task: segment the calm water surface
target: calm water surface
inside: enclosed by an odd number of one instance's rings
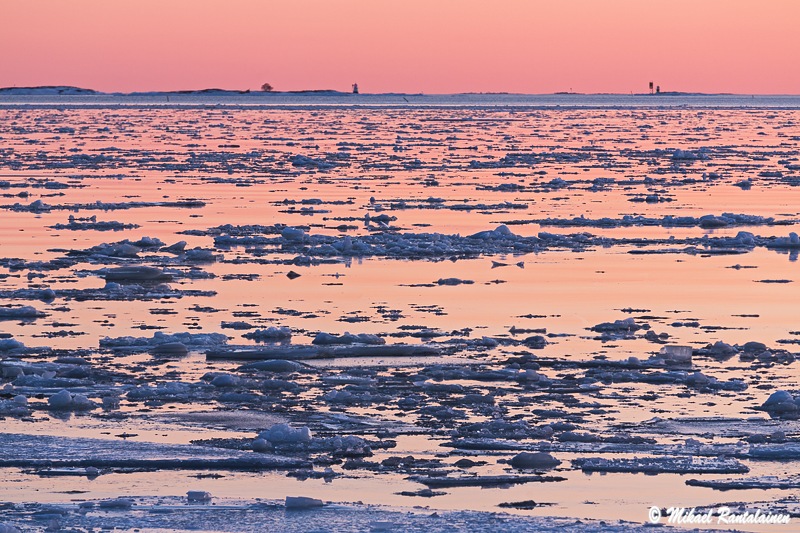
[[[422,326],[437,333],[434,343],[480,338],[519,339],[510,328],[554,333],[537,356],[570,360],[646,358],[661,348],[638,332],[629,339],[602,341],[588,327],[631,316],[677,343],[699,348],[720,340],[732,344],[756,341],[791,351],[797,338],[799,296],[796,253],[762,246],[719,255],[697,240],[736,236],[742,230],[767,239],[796,233],[800,216],[795,188],[800,182],[800,101],[797,97],[547,96],[488,95],[430,96],[331,96],[173,97],[169,104],[152,97],[4,97],[0,99],[0,233],[2,306],[32,305],[48,315],[37,320],[0,322],[0,331],[32,348],[73,350],[105,368],[157,382],[198,380],[208,371],[234,371],[238,363],[206,361],[200,349],[179,360],[155,364],[149,354],[111,354],[98,349],[101,338],[183,332],[223,332],[237,345],[255,344],[222,323],[245,320],[255,327],[286,326],[293,330],[292,344],[309,344],[318,332],[380,334],[390,342],[422,342],[402,335]],[[423,500],[394,495],[421,487],[398,476],[354,473],[330,483],[294,480],[279,474],[229,474],[220,480],[202,480],[203,489],[220,496],[279,498],[297,492],[330,500],[495,510],[499,502],[531,499],[555,505],[537,508],[534,514],[645,521],[649,505],[711,506],[726,501],[772,501],[792,491],[746,491],[734,494],[684,486],[685,475],[585,474],[567,465],[580,454],[558,454],[566,482],[499,489],[449,489],[446,496]],[[795,364],[755,368],[745,361],[700,359],[695,368],[721,380],[744,379],[747,391],[690,395],[679,385],[613,384],[578,398],[603,408],[595,415],[546,395],[504,391],[497,395],[507,414],[542,424],[534,409],[559,409],[584,415],[585,429],[614,433],[617,424],[684,416],[768,417],[755,410],[773,390],[797,388]],[[214,237],[243,225],[303,227],[307,234],[364,238],[388,232],[468,235],[506,225],[516,235],[530,237],[546,232],[588,240],[586,246],[552,247],[525,254],[486,252],[467,258],[444,253],[428,259],[374,256],[326,257],[308,267],[282,246],[215,246]],[[96,412],[60,419],[36,410],[33,423],[7,418],[6,432],[107,437],[123,429],[155,442],[187,442],[194,438],[251,437],[262,427],[223,428],[165,418],[176,406],[154,406],[147,413],[123,402],[124,421],[108,421]],[[13,501],[63,501],[65,490],[86,490],[85,498],[133,494],[180,494],[199,484],[183,474],[143,473],[53,480],[6,468],[0,498]],[[175,268],[185,274],[170,285],[181,290],[207,291],[204,296],[142,300],[97,298],[106,283],[97,270],[129,263]],[[176,264],[147,249],[132,259],[103,259],[86,253],[63,269],[37,266],[105,244],[146,237],[214,251],[215,262]],[[625,218],[700,217],[727,213],[750,215],[771,221],[714,228],[617,223]],[[445,453],[446,431],[420,425],[421,435],[400,435],[397,449],[377,454],[431,457]],[[454,350],[446,362],[500,364],[517,349],[502,345],[488,350]],[[376,420],[419,424],[419,415],[375,404],[349,410]],[[352,365],[422,368],[431,361],[339,360],[317,365],[337,372]],[[55,228],[72,217],[137,225],[119,232]],[[48,302],[21,300],[19,289],[85,290],[86,298],[60,297]],[[793,473],[797,463],[749,463],[751,475]],[[236,410],[224,402],[176,407],[180,411]],[[487,454],[481,473],[504,473],[499,455]],[[366,215],[391,217],[388,231],[364,223]],[[617,222],[584,226],[563,222],[580,216]],[[659,435],[659,443],[680,443],[691,435]],[[310,403],[325,414],[332,408],[309,392]],[[196,200],[203,206],[184,208],[156,204]],[[454,286],[436,284],[447,277],[473,282]],[[570,372],[543,368],[542,374],[561,379]],[[491,383],[468,385],[491,393]],[[38,199],[50,208],[27,209]]]

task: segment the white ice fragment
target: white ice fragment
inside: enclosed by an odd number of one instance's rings
[[[141,337],[133,337],[127,336],[115,338],[105,337],[100,340],[100,347],[106,348],[154,347],[170,343],[181,343],[186,347],[209,347],[222,345],[227,343],[228,339],[226,335],[219,333],[189,333],[185,332],[172,334],[166,334],[160,331],[154,333],[153,338]]]
[[[761,405],[761,409],[765,410],[772,414],[796,413],[799,408],[795,399],[790,392],[780,390],[771,394],[769,398]]]
[[[762,407],[767,407],[785,402],[793,402],[794,400],[793,396],[788,392],[783,390],[779,390],[771,394],[769,398],[762,405]]]
[[[484,336],[475,344],[485,347],[492,348],[497,347],[499,343],[496,339],[490,337]]]
[[[463,284],[472,284],[475,282],[471,280],[465,280],[458,278],[452,277],[454,278],[441,278],[437,280],[436,284],[442,286],[444,285],[449,286],[455,286]]]
[[[734,347],[722,341],[717,341],[708,349],[713,355],[725,356],[734,355],[737,351]]]
[[[32,319],[47,316],[42,312],[37,310],[31,306],[22,306],[17,308],[9,307],[0,307],[0,319]]]
[[[664,346],[661,350],[661,355],[667,363],[686,365],[692,365],[692,350],[691,346],[668,345],[670,346]]]
[[[293,428],[286,424],[276,424],[266,431],[261,433],[258,437],[268,441],[273,444],[278,443],[306,443],[311,441],[312,437],[310,429],[306,426],[299,428]]]
[[[102,405],[103,409],[108,410],[114,410],[120,408],[120,399],[116,396],[111,395],[102,397]]]
[[[755,246],[755,237],[752,233],[744,231],[739,231],[734,238],[734,244],[744,246]]]
[[[268,341],[285,340],[291,338],[292,333],[290,328],[285,326],[279,327],[270,326],[266,329],[257,329],[251,332],[244,334],[243,337],[258,341]]]
[[[50,409],[59,410],[69,410],[72,406],[72,395],[66,390],[62,390],[50,397],[48,401],[48,405]]]
[[[672,159],[676,161],[686,161],[703,160],[708,159],[708,155],[706,154],[704,149],[701,149],[695,152],[687,150],[683,150],[679,149],[675,150],[672,155]]]
[[[640,329],[649,329],[649,325],[636,323],[633,318],[627,318],[614,321],[615,322],[605,322],[596,325],[589,329],[598,332],[625,333],[631,333]]]
[[[320,170],[327,170],[334,167],[335,165],[326,161],[297,154],[290,157],[290,161],[294,167],[316,168]]]
[[[4,378],[14,379],[20,376],[24,376],[25,374],[24,369],[19,366],[7,366],[2,368],[2,374]]]
[[[154,355],[169,357],[181,357],[188,354],[188,349],[185,344],[178,342],[170,342],[157,345],[150,349],[150,353]]]
[[[210,493],[205,491],[187,491],[187,500],[190,502],[206,502],[210,501],[212,497]]]
[[[164,244],[160,239],[146,236],[133,243],[136,246],[142,248],[158,248],[163,246]]]
[[[158,268],[154,267],[139,265],[133,265],[106,269],[104,276],[106,281],[121,281],[125,282],[136,281],[168,281],[172,279],[171,275]]]
[[[125,510],[130,509],[133,505],[133,500],[126,498],[116,498],[116,499],[101,501],[98,506],[103,509],[116,509]]]
[[[204,249],[197,247],[185,252],[184,258],[188,261],[197,262],[212,262],[216,261],[216,256],[212,250]]]
[[[77,394],[72,397],[71,408],[73,410],[89,410],[94,408],[95,404],[85,396],[81,394]]]
[[[28,207],[30,211],[47,211],[51,209],[51,206],[45,203],[41,200],[37,200],[33,202]]]
[[[313,498],[307,497],[297,497],[287,496],[285,500],[285,507],[288,509],[309,509],[322,507],[324,504],[321,500]]]
[[[85,395],[79,394],[72,395],[68,390],[61,390],[61,391],[51,396],[48,401],[48,408],[52,410],[66,410],[73,411],[90,410],[95,408],[96,404],[90,400]]]
[[[38,292],[38,299],[44,302],[50,302],[56,298],[56,292],[51,289],[47,288],[42,290]]]
[[[163,248],[160,250],[162,251],[175,254],[179,254],[182,253],[187,243],[186,241],[179,241],[174,244]]]
[[[345,404],[352,403],[362,398],[356,395],[349,391],[345,390],[334,390],[330,391],[323,395],[323,398],[326,402],[333,403]]]
[[[218,387],[230,387],[237,386],[240,382],[240,377],[229,374],[219,374],[211,381],[211,385]]]
[[[482,231],[469,236],[469,238],[487,240],[496,239],[511,238],[515,236],[506,225],[499,225],[496,229],[492,230]]]
[[[302,366],[299,362],[279,359],[271,359],[269,360],[259,361],[243,365],[239,370],[255,370],[273,372],[279,373],[294,372],[301,370]]]
[[[340,345],[358,344],[381,345],[385,344],[385,340],[377,335],[371,334],[351,334],[347,332],[339,336],[323,332],[319,332],[315,337],[311,344],[320,345]]]
[[[797,233],[791,232],[788,237],[775,238],[771,243],[767,244],[767,247],[782,248],[800,248],[800,238]]]
[[[12,339],[0,339],[0,352],[4,351],[8,351],[20,349],[24,349],[25,348],[24,344],[19,341]]]
[[[258,452],[267,452],[272,450],[272,445],[265,439],[260,437],[255,439],[251,444],[253,451]]]
[[[384,521],[374,521],[369,523],[370,531],[375,533],[387,531],[396,531],[403,528],[398,524],[394,522]]]
[[[545,337],[541,335],[534,335],[528,337],[521,342],[529,348],[536,349],[542,349],[549,343]]]
[[[290,242],[303,242],[306,238],[305,231],[299,228],[289,227],[285,227],[281,232],[281,236],[286,240]]]
[[[519,469],[546,469],[553,468],[562,462],[546,452],[521,452],[512,458],[509,463],[512,466]]]

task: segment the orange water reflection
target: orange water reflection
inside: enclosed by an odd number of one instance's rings
[[[391,215],[399,231],[470,235],[505,222],[560,218],[699,216],[728,212],[776,218],[787,225],[726,228],[712,231],[695,227],[559,227],[533,223],[508,226],[519,235],[588,233],[619,239],[683,239],[751,232],[763,236],[784,236],[797,229],[798,210],[793,202],[799,139],[794,130],[800,110],[674,109],[327,109],[26,109],[0,108],[0,175],[4,223],[0,227],[1,255],[29,262],[55,260],[74,250],[145,236],[207,248],[215,246],[210,229],[224,224],[305,226],[311,234],[338,234],[367,235],[363,216]],[[636,255],[632,244],[576,250],[548,250],[533,254],[430,261],[369,257],[304,267],[280,263],[294,257],[270,248],[258,263],[245,247],[218,248],[220,262],[195,265],[214,278],[177,280],[172,287],[216,292],[215,296],[138,301],[57,299],[50,303],[7,300],[3,304],[32,304],[50,315],[31,322],[2,321],[2,330],[31,347],[96,350],[101,337],[151,336],[154,331],[226,332],[233,344],[253,344],[238,331],[220,328],[223,322],[245,320],[258,327],[289,326],[296,344],[307,344],[318,331],[399,334],[402,326],[423,326],[447,334],[470,327],[467,338],[511,336],[510,328],[544,329],[557,335],[537,355],[582,361],[602,354],[610,359],[645,358],[661,347],[640,338],[602,343],[587,329],[598,323],[632,316],[671,336],[670,342],[698,347],[720,340],[733,344],[755,340],[774,346],[797,330],[797,264],[790,255],[759,248],[742,255],[664,254]],[[460,489],[429,503],[433,507],[491,509],[499,502],[532,499],[556,503],[535,513],[643,521],[648,505],[670,506],[664,494],[681,494],[674,504],[703,505],[720,501],[718,493],[685,487],[681,477],[584,476],[570,470],[568,482],[542,487],[521,486],[501,492]],[[701,370],[720,379],[743,378],[752,386],[744,395],[679,395],[672,386],[611,385],[595,398],[612,405],[608,414],[589,419],[597,427],[644,420],[661,413],[747,417],[766,394],[754,387],[792,388],[797,379],[792,365],[755,373],[741,362],[700,361]],[[277,498],[300,488],[307,496],[406,505],[409,501],[390,493],[409,488],[403,480],[342,479],[333,485],[240,474],[204,486],[219,495]],[[28,288],[101,289],[105,281],[92,271],[118,263],[93,257],[62,270],[1,270],[0,291]],[[232,370],[234,363],[208,363],[194,350],[189,357],[150,369],[157,381],[168,371],[195,382],[208,370]],[[140,225],[137,229],[115,232],[56,230],[71,215]],[[138,474],[124,477],[132,494],[156,489],[183,493],[184,484]],[[206,206],[190,209],[153,206],[113,210],[94,207],[94,202],[157,202],[200,199]],[[449,357],[447,361],[503,360],[509,350],[497,349]],[[438,453],[427,440],[402,439],[397,453]],[[146,355],[114,356],[107,366],[123,369],[150,361]],[[98,497],[122,489],[115,479],[87,484]],[[8,474],[29,489],[3,498],[28,498],[38,486],[31,478]],[[36,213],[8,209],[38,200],[57,208]],[[451,276],[475,282],[457,286],[420,287]],[[65,421],[58,434],[80,433],[80,420]],[[736,497],[768,500],[781,494],[747,492]],[[68,328],[81,335],[50,338],[42,334]],[[57,481],[46,498],[58,499],[66,482]],[[323,203],[288,206],[284,200],[322,199]],[[754,473],[777,473],[778,467],[751,465]],[[629,202],[653,194],[671,202]],[[660,398],[648,404],[638,397],[654,390]],[[27,431],[23,422],[9,421],[10,431]],[[675,149],[691,152],[697,159],[675,157]],[[753,182],[750,191],[735,185],[748,177]],[[336,361],[318,364],[330,368],[355,363]],[[310,214],[299,211],[309,205],[327,212]],[[534,414],[523,408],[516,411],[538,423]],[[302,277],[289,281],[287,271],[296,270]],[[560,372],[545,368],[542,373],[556,378]],[[397,365],[423,365],[422,361],[401,361]],[[792,283],[764,283],[760,280],[788,280]],[[700,327],[673,324],[697,321]],[[134,420],[145,428],[147,416]],[[318,161],[292,160],[299,155]]]

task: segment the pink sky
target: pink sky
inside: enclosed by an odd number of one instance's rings
[[[800,1],[794,0],[483,0],[225,0],[74,0],[68,1],[28,0],[4,3],[0,16],[0,86],[71,85],[106,91],[174,90],[210,88],[257,89],[266,81],[279,90],[322,89],[348,90],[357,81],[363,92],[403,92],[418,93],[493,92],[546,93],[571,90],[578,92],[645,92],[651,79],[665,90],[767,94],[800,94],[800,70],[797,65]]]

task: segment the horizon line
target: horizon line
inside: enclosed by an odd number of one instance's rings
[[[76,91],[84,95],[111,96],[138,96],[150,94],[178,95],[217,92],[245,95],[270,95],[334,93],[342,95],[365,96],[397,95],[402,96],[451,96],[484,95],[533,96],[688,96],[800,96],[798,93],[748,93],[684,91],[682,90],[653,92],[591,92],[559,91],[544,93],[529,93],[502,91],[471,91],[447,93],[405,92],[378,92],[374,93],[362,92],[356,93],[335,89],[326,89],[276,90],[269,91],[245,89],[227,89],[215,87],[196,89],[166,90],[143,90],[126,92],[120,91],[107,92],[88,88],[68,85],[40,85],[36,86],[12,86],[0,87],[0,94],[18,91],[52,90],[69,91]],[[48,96],[83,96],[80,94],[65,94],[57,93]]]

